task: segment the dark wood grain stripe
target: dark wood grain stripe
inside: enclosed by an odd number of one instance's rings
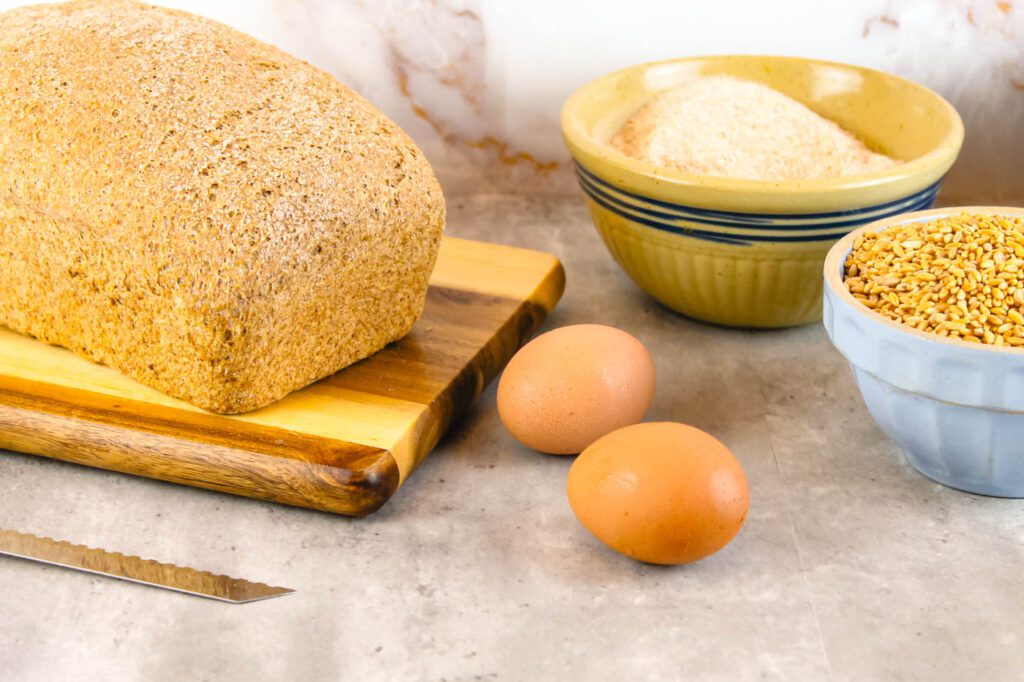
[[[414,440],[417,444],[416,460],[417,464],[430,453],[450,426],[463,416],[470,406],[500,372],[508,361],[541,325],[546,318],[548,312],[536,303],[525,301],[518,305],[516,311],[506,319],[488,343],[480,347],[473,357],[429,405],[429,410],[418,420]]]
[[[441,287],[429,287],[425,311],[409,335],[383,349],[372,356],[320,382],[324,386],[344,389],[372,395],[429,405],[467,370],[467,364],[511,319],[515,319],[531,308],[521,301]],[[539,309],[543,320],[543,310],[533,304],[530,319],[535,320]]]
[[[99,467],[283,503],[353,515],[364,515],[378,509],[398,488],[400,476],[396,462],[388,450],[228,419],[221,416],[134,401],[0,375],[0,447]]]

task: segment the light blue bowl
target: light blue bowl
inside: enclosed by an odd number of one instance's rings
[[[843,265],[858,235],[905,223],[925,221],[966,212],[1024,216],[1024,209],[995,207],[955,207],[912,213],[876,222],[854,231],[837,242],[826,257],[823,321],[832,342],[849,362],[868,409],[883,431],[900,446],[909,462],[921,473],[947,486],[974,493],[1001,497],[1024,498],[1024,350],[967,343],[920,331],[885,318],[859,303],[843,284]]]

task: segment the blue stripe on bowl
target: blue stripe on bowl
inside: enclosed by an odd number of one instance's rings
[[[942,180],[911,195],[888,202],[858,209],[822,213],[776,214],[758,214],[723,211],[686,206],[635,194],[619,188],[594,174],[577,162],[576,170],[594,183],[618,193],[627,201],[635,201],[659,207],[680,213],[680,217],[698,220],[722,220],[730,224],[737,223],[736,227],[764,224],[775,225],[792,222],[797,226],[807,223],[828,223],[861,215],[867,212],[879,212],[888,211],[887,215],[894,215],[906,211],[903,205],[917,205],[927,197],[936,197]]]
[[[662,223],[626,213],[610,205],[598,196],[586,192],[592,201],[613,213],[630,221],[661,230],[714,242],[737,245],[750,245],[750,242],[742,239],[730,238],[722,234],[674,227]]]
[[[753,226],[715,220],[696,220],[683,218],[678,215],[624,202],[613,194],[600,188],[584,176],[579,175],[578,180],[586,192],[592,196],[597,196],[614,207],[631,215],[657,220],[682,229],[692,229],[692,222],[704,226],[715,226],[725,228],[715,231],[720,233],[755,238],[769,234],[774,238],[784,239],[798,233],[805,236],[811,234],[824,238],[837,238],[849,232],[849,227],[842,225],[810,225],[799,228],[794,228],[783,225],[766,224]],[[863,220],[857,220],[852,224],[860,225]]]
[[[607,210],[628,220],[660,230],[715,242],[738,245],[749,245],[755,242],[777,242],[790,243],[824,241],[835,241],[853,228],[878,219],[902,213],[930,208],[934,202],[940,182],[903,199],[850,211],[809,214],[790,214],[777,221],[776,214],[746,214],[694,208],[648,198],[619,189],[602,180],[577,164],[577,176],[581,186],[590,199]],[[675,213],[649,208],[652,204],[672,209]],[[844,219],[829,222],[828,217]],[[722,216],[731,216],[732,220],[723,220]]]
[[[787,236],[765,235],[754,235],[739,237],[730,237],[729,233],[713,232],[692,228],[672,225],[623,211],[607,202],[599,196],[586,192],[591,200],[613,213],[630,221],[675,234],[702,239],[708,241],[738,245],[748,246],[755,242],[789,242],[834,241],[843,235],[799,235]]]
[[[744,237],[754,241],[799,241],[836,239],[844,235],[851,229],[876,218],[875,214],[867,213],[858,220],[845,221],[841,224],[808,224],[797,228],[787,225],[738,226],[734,223],[718,221],[686,220],[672,214],[626,203],[613,194],[598,187],[581,174],[578,178],[582,187],[591,198],[620,215],[640,222],[651,221],[658,223],[658,227],[668,230],[681,230],[689,233],[694,229],[694,224],[711,228],[712,233],[731,236],[735,240],[741,241]],[[935,197],[928,195],[914,203],[899,207],[897,213],[928,208]]]
[[[842,220],[821,220],[816,217],[821,214],[806,214],[809,218],[797,221],[792,219],[775,220],[774,214],[733,214],[746,216],[746,220],[705,218],[702,209],[687,209],[681,206],[674,213],[650,208],[654,202],[613,187],[589,174],[577,173],[578,181],[591,193],[600,194],[604,199],[625,209],[635,211],[656,219],[696,222],[706,226],[716,226],[734,230],[773,230],[782,234],[798,231],[828,231],[833,234],[842,235],[851,229],[873,220],[913,210],[929,205],[933,201],[938,190],[938,185],[891,204],[889,210],[879,211],[876,206],[860,209],[854,218],[850,218],[851,212],[844,212]]]

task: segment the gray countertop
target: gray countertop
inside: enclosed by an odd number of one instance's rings
[[[918,475],[871,421],[845,364],[818,325],[776,332],[744,332],[706,326],[667,312],[636,289],[605,252],[578,198],[531,199],[476,197],[450,200],[450,234],[549,250],[563,259],[568,273],[567,294],[546,327],[591,321],[624,328],[646,343],[658,368],[658,392],[648,419],[682,421],[706,429],[729,446],[744,465],[752,490],[747,524],[726,550],[695,565],[667,568],[638,564],[606,549],[577,523],[565,499],[565,478],[572,459],[532,453],[512,440],[497,419],[493,385],[396,496],[375,516],[353,520],[115,474],[20,454],[0,453],[0,525],[295,588],[295,595],[244,606],[228,605],[0,557],[0,676],[9,680],[92,679],[203,680],[319,679],[443,680],[692,679],[753,680],[968,679],[1024,679],[1024,501],[984,498],[949,490]]]

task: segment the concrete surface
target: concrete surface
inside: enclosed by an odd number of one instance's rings
[[[1024,502],[973,496],[944,488],[915,473],[873,424],[845,366],[818,325],[789,331],[752,333],[709,327],[669,313],[639,292],[605,253],[578,198],[537,200],[480,197],[451,201],[451,234],[552,250],[564,259],[569,279],[567,295],[548,326],[594,321],[626,328],[647,344],[659,370],[659,389],[649,419],[683,421],[708,430],[734,449],[751,483],[752,513],[737,539],[719,554],[691,566],[668,568],[640,565],[607,550],[576,522],[563,492],[570,459],[539,455],[516,444],[500,426],[492,387],[385,509],[364,520],[351,520],[14,454],[0,453],[0,526],[51,535],[298,589],[294,596],[238,607],[0,557],[0,677],[6,680],[122,679],[169,680],[587,680],[654,679],[789,680],[1020,680],[1024,673]]]

